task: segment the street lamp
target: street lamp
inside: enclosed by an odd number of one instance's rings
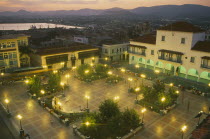
[[[160,70],[156,70],[154,71],[156,74],[156,78],[158,78],[158,74],[160,73]]]
[[[85,125],[88,126],[90,125],[90,122],[86,121],[88,122],[85,122]]]
[[[140,90],[140,88],[138,86],[135,90],[136,94],[136,100],[138,99],[137,96],[138,98],[138,93]]]
[[[108,74],[111,75],[113,74],[112,71],[109,71]]]
[[[10,101],[7,99],[5,99],[5,101],[7,109],[7,113],[10,114],[10,113],[9,109],[8,104]]]
[[[23,115],[18,114],[17,117],[19,119],[20,127],[20,136],[23,137],[24,135],[24,131],[22,127],[22,122],[21,121],[23,117],[21,116]]]
[[[136,71],[137,72],[139,67],[141,67],[137,64],[135,65]]]
[[[28,84],[29,82],[29,80],[25,80],[25,83]]]
[[[115,96],[114,99],[115,101],[119,100],[119,96]]]
[[[146,112],[146,108],[142,108],[141,112],[142,114],[142,124],[144,124],[143,120],[144,118],[144,113]]]
[[[62,103],[60,101],[57,103],[58,105],[59,110],[61,110]]]
[[[175,91],[176,94],[180,94],[179,93],[178,89],[177,91]]]
[[[65,77],[67,81],[67,84],[70,77],[70,75],[68,74],[66,74]]]
[[[54,75],[55,74],[59,72],[56,70],[53,71]]]
[[[43,95],[46,93],[44,92],[46,91],[42,90],[39,92]]]
[[[141,74],[140,76],[142,79],[142,84],[143,86],[143,81],[145,77],[146,79],[146,75],[145,74]]]
[[[89,72],[89,70],[85,70],[85,74],[88,74]]]
[[[60,84],[62,88],[62,92],[64,96],[65,95],[64,92],[64,85],[65,85],[62,81]]]
[[[125,70],[124,68],[123,68],[121,68],[121,72],[123,72],[124,74]]]
[[[172,83],[170,83],[169,86],[172,87],[175,85]]]
[[[85,97],[87,101],[87,112],[89,110],[88,106],[88,102],[90,98],[90,96],[85,96]]]
[[[184,125],[181,127],[182,137],[181,138],[183,139],[184,138],[184,134],[187,129],[187,127],[188,126]]]
[[[161,99],[163,109],[164,111],[164,103],[166,99],[167,98],[163,97]]]
[[[131,86],[131,82],[134,80],[132,78],[128,78],[129,84],[129,89]]]
[[[210,88],[210,83],[208,85]]]
[[[108,58],[106,56],[105,61],[108,61]]]
[[[107,67],[107,64],[104,64],[104,67]]]
[[[1,76],[4,76],[4,73],[2,71]]]

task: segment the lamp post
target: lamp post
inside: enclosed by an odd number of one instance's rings
[[[162,105],[163,111],[164,109],[164,103],[166,99],[167,98],[163,97],[161,99]]]
[[[175,85],[172,83],[170,83],[169,86],[172,87]]]
[[[198,120],[197,126],[199,126],[200,120],[201,115],[202,117],[203,111],[201,111],[197,114],[199,115]]]
[[[24,131],[22,127],[22,121],[21,121],[23,117],[21,116],[23,115],[18,114],[17,117],[19,119],[20,129],[20,136],[23,137],[24,135]]]
[[[136,70],[136,74],[138,71],[139,66],[140,67],[137,63],[135,66]]]
[[[143,120],[144,118],[144,113],[146,112],[146,108],[142,108],[141,112],[142,114],[142,124],[144,124]]]
[[[69,74],[68,74],[66,74],[65,77],[67,81],[67,85],[69,82],[68,83],[70,76]]]
[[[158,77],[159,72],[160,74],[160,70],[156,70],[154,71],[156,74],[156,80]]]
[[[108,75],[112,76],[111,75],[113,74],[112,71],[108,71]]]
[[[89,107],[88,103],[90,98],[89,96],[85,96],[85,97],[87,101],[87,109],[86,107],[87,111],[88,112],[89,112],[89,108],[88,105]]]
[[[138,93],[140,90],[140,88],[138,86],[135,90],[136,94],[136,102],[138,99]]]
[[[25,80],[25,83],[28,84],[29,82],[29,80]]]
[[[10,114],[9,107],[8,105],[10,101],[7,99],[5,99],[6,106],[7,110],[7,114]]]
[[[56,70],[53,71],[54,75],[55,74],[59,72]]]
[[[129,84],[129,90],[131,87],[131,82],[134,80],[132,78],[128,78]]]
[[[187,129],[187,126],[185,125],[184,124],[181,128],[182,135],[181,136],[182,139],[184,138],[184,134]]]
[[[43,95],[46,93],[44,92],[46,91],[42,90],[39,92]]]
[[[145,74],[141,74],[140,76],[142,79],[142,87],[144,83],[143,82],[144,78],[146,78],[146,75]]]
[[[118,101],[119,100],[119,96],[115,96],[114,99],[114,101]]]
[[[62,92],[65,97],[64,90],[64,85],[65,85],[62,81],[60,84],[62,88]]]

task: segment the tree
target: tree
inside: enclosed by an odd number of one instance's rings
[[[79,66],[77,70],[78,73],[81,77],[86,78],[90,78],[91,77],[93,73],[92,68],[91,66],[87,64],[82,64],[84,65]]]
[[[40,93],[41,87],[41,78],[39,76],[35,76],[31,78],[29,82],[29,89],[32,94],[34,94],[38,95]]]
[[[153,86],[154,90],[158,93],[159,92],[164,92],[165,90],[165,84],[163,82],[157,81],[154,83],[153,82]]]
[[[80,130],[84,135],[89,136],[93,138],[93,137],[97,137],[98,136],[97,132],[98,134],[98,130],[97,126],[98,127],[96,123],[96,119],[95,119],[94,115],[89,115],[87,116],[83,119],[83,123],[80,128]]]
[[[123,112],[122,113],[122,123],[121,127],[122,127],[121,131],[124,133],[126,133],[130,132],[131,129],[133,129],[137,128],[140,124],[140,120],[139,116],[135,110],[133,109],[127,109]]]
[[[110,99],[108,99],[101,103],[100,107],[99,105],[99,110],[103,121],[106,122],[113,117],[119,114],[120,112],[119,107],[117,103]]]
[[[105,76],[106,77],[108,73],[109,69],[106,65],[106,68],[105,66],[101,64],[97,64],[99,65],[96,65],[95,70],[97,74],[101,76]]]
[[[51,73],[50,75],[49,73],[49,78],[48,83],[49,91],[54,92],[55,92],[61,89],[61,84],[60,86],[61,81],[61,77],[59,73],[53,74],[55,73]]]

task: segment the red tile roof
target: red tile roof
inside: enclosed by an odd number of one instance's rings
[[[176,22],[165,26],[158,29],[159,30],[175,31],[186,32],[191,32],[195,33],[202,32],[206,32],[199,27],[187,22],[183,22],[179,21],[181,22]]]
[[[130,40],[133,41],[144,43],[155,44],[156,44],[156,36],[154,35],[143,35],[145,36],[141,36],[137,38]]]
[[[206,52],[210,52],[210,42],[208,41],[200,41],[198,42],[197,42],[193,48],[191,50],[199,51]]]
[[[51,55],[55,54],[64,53],[78,51],[87,50],[94,49],[98,50],[99,49],[90,45],[87,45],[78,43],[74,43],[74,45],[63,47],[47,48],[43,48],[35,49],[37,55],[42,55],[40,56],[47,55]]]

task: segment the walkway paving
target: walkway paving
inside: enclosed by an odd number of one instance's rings
[[[26,93],[26,88],[24,83],[16,83],[16,86],[0,86],[0,97],[1,103],[5,97],[9,98],[11,102],[9,106],[10,110],[14,116],[19,113],[23,115],[23,127],[27,133],[31,135],[32,139],[78,139],[73,135],[71,127],[66,127],[60,123],[55,119],[36,102],[28,97]],[[195,95],[185,92],[184,104],[181,103],[167,115],[163,116],[151,111],[146,111],[144,120],[145,124],[145,128],[134,137],[134,139],[150,139],[181,138],[180,128],[185,123],[188,127],[187,131],[185,134],[184,138],[189,138],[190,134],[195,127],[197,123],[197,119],[194,119],[194,116],[200,111],[208,112],[208,108],[210,103],[208,99]],[[85,108],[87,104],[86,103],[85,95],[90,95],[89,106],[90,110],[93,111],[98,110],[98,107],[101,102],[108,98],[112,99],[116,96],[119,96],[119,105],[121,109],[129,108],[133,108],[142,116],[140,112],[142,106],[134,105],[135,95],[127,93],[128,85],[123,81],[117,84],[113,85],[109,85],[105,83],[105,80],[94,81],[93,83],[88,83],[82,82],[72,77],[67,81],[70,85],[70,90],[66,90],[65,93],[66,97],[61,100],[62,104],[62,109],[65,111],[76,111],[80,109],[80,107]],[[10,120],[12,121],[16,129],[19,130],[19,121],[13,116]],[[151,82],[145,80],[144,83],[151,85]],[[120,75],[127,78],[131,76],[128,75]],[[50,123],[50,119],[53,119],[54,123],[52,124]],[[189,111],[187,110],[188,104],[190,104]],[[142,80],[138,80],[138,84],[140,84]],[[64,83],[66,80],[64,77],[63,79]],[[130,85],[134,86],[135,82]]]

